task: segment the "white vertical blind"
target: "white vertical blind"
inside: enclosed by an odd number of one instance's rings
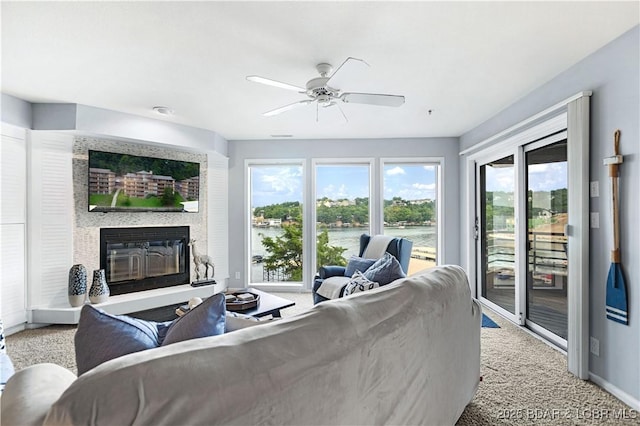
[[[25,240],[26,212],[26,130],[3,124],[0,150],[0,317],[7,328],[25,323],[27,319],[26,298]]]
[[[68,303],[67,298],[68,272],[73,262],[73,217],[72,153],[73,135],[33,131],[31,135],[30,179],[29,210],[29,226],[28,230],[29,246],[28,268],[30,272],[29,279],[29,307],[64,306]]]
[[[208,191],[207,195],[208,201],[207,209],[208,223],[207,229],[208,249],[208,253],[213,259],[215,266],[215,278],[218,283],[223,284],[223,281],[229,278],[229,270],[228,243],[229,239],[228,230],[228,158],[214,152],[208,152],[208,174],[207,178],[208,186]]]

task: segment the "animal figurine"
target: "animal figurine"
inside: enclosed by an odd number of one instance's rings
[[[215,277],[214,276],[214,264],[210,256],[201,254],[199,254],[195,245],[196,239],[191,239],[188,245],[190,246],[192,251],[194,263],[195,264],[196,280],[200,280],[201,277],[200,272],[200,268],[202,264],[205,269],[204,279],[208,279],[208,275],[209,265],[211,268],[211,278]]]

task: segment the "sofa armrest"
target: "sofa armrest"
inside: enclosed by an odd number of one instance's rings
[[[346,269],[344,266],[340,266],[332,265],[330,266],[323,266],[319,268],[319,276],[321,279],[325,279],[334,276],[344,276]]]
[[[46,363],[31,366],[17,372],[10,378],[0,399],[2,416],[2,425],[42,425],[45,418],[53,403],[59,399],[62,394],[77,378],[72,372],[58,365]]]

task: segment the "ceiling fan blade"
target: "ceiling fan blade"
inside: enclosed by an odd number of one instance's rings
[[[307,90],[301,87],[281,82],[267,78],[253,75],[252,76],[248,76],[245,78],[249,81],[272,86],[303,93]]]
[[[346,103],[356,103],[373,105],[397,107],[405,103],[405,97],[400,95],[377,94],[363,93],[343,93],[340,97],[341,100]]]
[[[352,80],[362,68],[371,66],[367,62],[361,59],[350,57],[348,57],[333,73],[325,84],[328,86],[335,88],[339,88],[344,86],[345,80],[347,80],[351,77]]]
[[[282,107],[263,113],[264,116],[273,116],[299,107],[304,106],[314,101],[312,100],[305,100],[301,101],[286,105]]]

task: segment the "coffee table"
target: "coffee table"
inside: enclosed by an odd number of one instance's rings
[[[281,316],[280,310],[289,307],[294,306],[295,302],[263,291],[252,288],[246,288],[242,289],[229,289],[226,291],[231,291],[235,293],[244,291],[253,293],[259,295],[260,299],[257,307],[251,308],[246,310],[238,311],[236,312],[240,313],[258,318],[271,315],[275,318],[280,318]]]

